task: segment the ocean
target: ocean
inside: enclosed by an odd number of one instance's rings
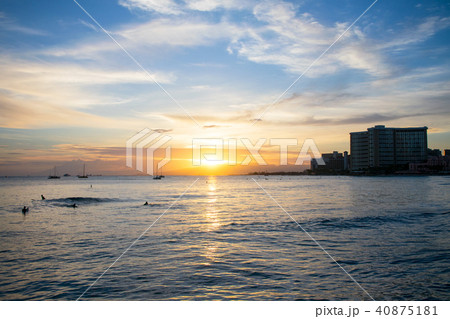
[[[85,178],[63,177],[59,180],[49,180],[44,177],[0,178],[0,300],[372,300],[450,300],[450,176],[417,177],[282,176],[168,176],[160,181],[148,177],[103,177]],[[24,215],[21,208],[29,205],[29,212]]]

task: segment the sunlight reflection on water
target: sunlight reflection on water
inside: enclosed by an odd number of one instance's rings
[[[84,297],[89,300],[214,300],[237,299],[262,300],[360,300],[368,298],[299,228],[248,176],[220,177],[204,177],[159,220]],[[0,179],[0,299],[5,300],[74,300],[184,191],[194,177],[167,177],[159,182],[145,177],[98,177],[83,181],[73,178],[51,181],[40,178],[18,178]],[[450,263],[449,231],[450,191],[449,177],[373,178],[331,177],[271,177],[257,180],[374,297],[381,300],[450,299],[448,287]],[[24,217],[20,211],[24,205],[30,206],[30,213]],[[40,201],[40,194],[45,194],[48,200]],[[153,205],[142,206],[146,200]],[[77,202],[78,208],[68,207]]]

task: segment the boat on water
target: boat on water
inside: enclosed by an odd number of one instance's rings
[[[56,165],[53,170],[50,171],[50,176],[49,174],[48,179],[60,179],[60,177],[57,173],[56,169]]]
[[[166,177],[163,175],[162,174],[162,168],[161,170],[161,174],[158,174],[158,170],[156,171],[156,175],[153,176],[153,179],[158,180],[159,180],[161,179]]]
[[[86,176],[86,171],[85,170],[86,166],[84,163],[83,168],[83,175],[78,175],[78,178],[88,178],[87,174]]]

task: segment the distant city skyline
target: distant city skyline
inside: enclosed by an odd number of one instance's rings
[[[428,127],[428,148],[450,149],[450,67],[450,4],[442,1],[377,1],[312,67],[308,68],[374,1],[251,1],[181,0],[150,1],[144,0],[90,1],[78,0],[79,4],[130,54],[131,58],[73,1],[23,1],[3,0],[0,9],[0,59],[2,74],[0,81],[0,175],[35,175],[57,165],[78,167],[80,162],[88,162],[93,174],[130,172],[125,165],[125,141],[145,126],[171,135],[176,160],[167,172],[214,174],[225,173],[211,166],[196,170],[189,166],[192,138],[248,138],[254,142],[261,138],[295,138],[301,141],[312,137],[322,153],[350,151],[349,134],[382,124],[391,127]],[[277,153],[277,148],[263,148],[267,154]],[[304,76],[282,95],[306,69]],[[152,81],[148,75],[154,78],[164,90]]]

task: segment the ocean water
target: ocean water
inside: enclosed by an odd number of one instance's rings
[[[85,292],[80,300],[371,300],[450,300],[450,177],[330,177],[282,176],[258,177],[240,176],[218,177],[167,177],[159,181],[146,177],[94,177],[84,180],[71,177],[52,180],[41,178],[0,178],[0,300],[76,300]],[[90,285],[116,260],[115,264],[87,291]],[[28,214],[22,215],[21,208],[25,205],[30,207]],[[146,200],[152,205],[142,206]],[[43,193],[47,200],[39,199]],[[133,246],[123,254],[134,241]]]

